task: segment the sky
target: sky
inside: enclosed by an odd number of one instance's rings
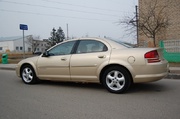
[[[24,24],[28,25],[28,30],[24,31],[25,35],[29,35],[38,36],[42,39],[46,39],[50,37],[50,33],[54,27],[55,29],[62,28],[66,36],[73,37],[87,37],[85,36],[94,37],[110,37],[114,39],[120,39],[121,41],[125,41],[129,42],[134,43],[136,39],[134,35],[127,35],[125,27],[122,25],[118,25],[118,21],[123,19],[127,16],[135,16],[135,5],[138,5],[138,0],[0,0],[0,37],[22,36],[22,30],[18,29],[20,24]],[[67,33],[67,28],[69,29]],[[68,23],[68,27],[67,26]]]

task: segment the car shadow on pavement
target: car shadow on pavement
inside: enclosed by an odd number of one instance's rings
[[[103,89],[104,88],[103,85],[102,85],[98,83],[87,83],[73,82],[68,82],[54,81],[47,81],[43,80],[45,81],[41,81],[41,84],[46,85],[53,85],[57,86],[70,87],[84,88],[88,88]]]
[[[167,88],[169,87],[164,86],[163,84],[157,83],[140,83],[138,84],[133,84],[130,88],[127,93],[131,93],[144,92],[163,92],[169,89]]]
[[[63,87],[68,88],[85,89],[96,90],[100,91],[107,92],[107,91],[104,86],[98,83],[81,83],[69,82],[53,81],[44,80],[42,81],[38,84],[33,84],[35,85],[50,86]],[[138,93],[146,92],[147,93],[164,92],[168,90],[172,90],[168,86],[163,84],[164,83],[158,83],[155,82],[151,83],[145,83],[133,84],[125,94]],[[19,80],[19,84],[21,82],[23,85],[23,82]]]
[[[42,81],[41,84],[44,85],[51,85],[65,87],[74,88],[87,89],[100,90],[104,92],[105,91],[106,91],[105,87],[103,85],[96,83],[81,83],[67,82],[51,81]],[[165,85],[158,83],[142,83],[138,84],[133,84],[129,89],[126,93],[125,91],[126,94],[136,93],[145,92],[150,92],[148,93],[154,92],[152,93],[157,92],[163,92],[167,90],[169,90],[168,87],[165,86]]]

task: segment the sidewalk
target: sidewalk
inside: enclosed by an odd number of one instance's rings
[[[171,79],[180,79],[180,67],[169,67],[170,72],[169,73],[167,77],[166,75],[166,78]]]
[[[171,79],[180,79],[180,67],[169,67],[170,72],[169,72],[168,76],[167,76],[164,78]],[[0,69],[9,70],[15,70],[16,66],[16,64],[0,64]]]
[[[0,64],[0,69],[11,70],[15,70],[17,64]]]

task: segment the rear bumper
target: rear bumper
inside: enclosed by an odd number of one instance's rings
[[[168,75],[169,71],[169,65],[167,61],[163,61],[159,63],[147,64],[147,65],[143,67],[142,65],[141,69],[139,66],[137,69],[139,71],[136,71],[136,75],[133,78],[133,82],[135,83],[139,83],[150,82],[159,80],[163,78]]]
[[[163,78],[168,75],[168,72],[163,72],[165,73],[157,74],[143,75],[136,75],[134,79],[134,83],[138,83],[151,82],[159,80]]]

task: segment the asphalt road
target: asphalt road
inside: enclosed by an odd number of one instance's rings
[[[180,119],[180,80],[164,79],[153,83],[141,84],[134,85],[126,94],[112,94],[106,91],[101,85],[97,84],[66,83],[58,82],[44,82],[40,84],[32,85],[26,85],[16,76],[15,71],[5,70],[0,70],[0,119],[151,119]]]

